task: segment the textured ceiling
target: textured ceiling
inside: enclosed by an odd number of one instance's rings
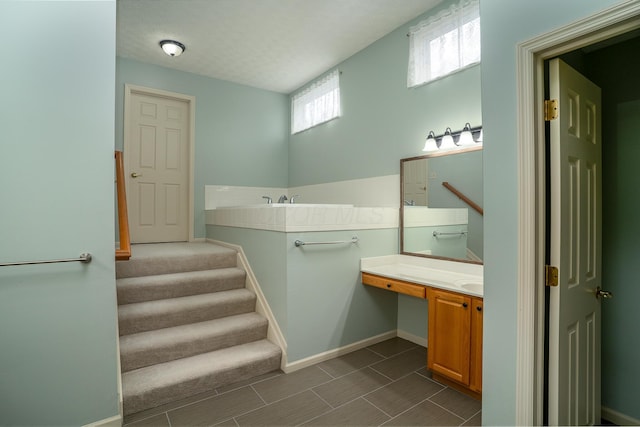
[[[289,93],[415,17],[437,5],[442,0],[117,0],[117,52],[119,56],[189,72],[283,93]],[[173,58],[164,54],[158,44],[161,39],[176,39],[186,46],[185,54]]]

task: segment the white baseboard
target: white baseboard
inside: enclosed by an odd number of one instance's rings
[[[603,406],[601,408],[601,417],[617,425],[640,425],[640,420],[631,417],[611,409]]]
[[[393,330],[382,334],[372,337],[344,346],[311,356],[291,363],[287,363],[283,368],[284,373],[290,373],[339,356],[367,347],[397,336],[397,330]]]
[[[123,421],[121,415],[117,415],[112,417],[91,423],[84,426],[85,427],[121,427]]]
[[[407,332],[403,330],[398,330],[397,332],[397,336],[411,342],[426,348],[427,346],[427,339]]]
[[[281,369],[284,370],[287,363],[287,345],[286,340],[272,311],[265,296],[262,291],[258,281],[250,266],[248,259],[241,246],[232,244],[225,242],[212,239],[207,239],[205,241],[233,249],[237,251],[238,264],[244,269],[247,275],[246,282],[246,286],[255,293],[257,298],[256,305],[256,311],[266,317],[268,321],[268,327],[267,336],[268,340],[279,346],[282,350]]]

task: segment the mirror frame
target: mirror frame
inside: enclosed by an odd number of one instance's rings
[[[404,163],[410,161],[425,159],[449,155],[461,154],[467,152],[482,150],[483,146],[482,145],[475,147],[467,147],[458,149],[454,151],[450,151],[436,152],[424,155],[400,159],[400,215],[399,219],[400,243],[400,254],[404,255],[436,259],[472,264],[483,265],[482,261],[467,260],[459,258],[454,258],[435,255],[428,255],[404,251],[404,167]]]

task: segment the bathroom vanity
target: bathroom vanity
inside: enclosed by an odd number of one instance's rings
[[[482,265],[459,263],[450,261],[401,255],[382,256],[361,259],[362,284],[428,300],[428,349],[427,368],[432,372],[433,378],[480,399],[482,388],[482,348],[483,286]]]

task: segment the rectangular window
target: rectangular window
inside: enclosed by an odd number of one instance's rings
[[[479,63],[481,59],[479,0],[462,0],[447,9],[429,18],[410,28],[409,37],[410,50],[409,55],[408,78],[408,87],[417,86],[447,75],[471,65]]]
[[[316,81],[304,89],[296,93],[291,96],[291,133],[294,134],[305,130],[317,125],[328,121],[340,116],[340,101],[339,70],[334,70],[322,78]]]

